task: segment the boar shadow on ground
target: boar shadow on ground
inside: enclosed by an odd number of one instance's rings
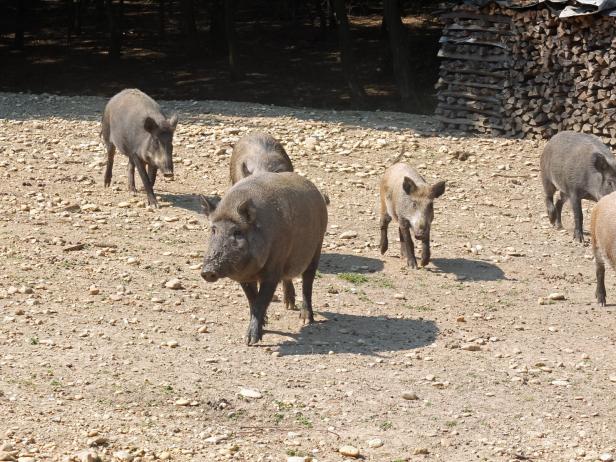
[[[183,194],[163,193],[161,194],[157,194],[162,200],[164,202],[170,203],[172,207],[180,208],[184,209],[200,214],[202,213],[202,208],[200,200],[200,196],[196,194]]]
[[[385,267],[382,261],[377,259],[356,255],[332,253],[325,253],[321,255],[318,269],[321,273],[328,274],[337,274],[350,272],[361,273],[372,273],[380,271]]]
[[[384,315],[376,316],[360,315],[322,311],[314,314],[317,322],[302,327],[299,333],[291,334],[284,332],[266,330],[266,340],[271,333],[293,338],[279,343],[279,352],[284,355],[327,355],[331,350],[335,353],[347,353],[371,355],[393,351],[411,350],[432,344],[436,339],[438,332],[436,324],[432,321],[419,318],[392,318]]]
[[[435,258],[431,260],[432,267],[428,266],[426,269],[433,272],[454,274],[457,280],[480,281],[488,281],[505,280],[507,279],[502,269],[495,265],[485,261],[460,258]]]

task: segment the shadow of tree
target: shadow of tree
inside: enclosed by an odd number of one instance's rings
[[[455,275],[458,280],[481,281],[488,281],[505,280],[507,279],[502,269],[495,265],[485,261],[460,258],[437,258],[430,260],[435,268],[427,267],[428,270],[440,273],[450,273]]]
[[[319,266],[319,272],[326,274],[337,274],[346,272],[369,273],[380,271],[385,267],[382,261],[377,259],[357,255],[332,253],[325,253],[321,255]]]
[[[291,336],[292,340],[285,341],[279,345],[279,352],[284,355],[302,355],[338,353],[348,353],[370,355],[375,355],[381,352],[407,350],[423,347],[434,342],[438,333],[438,328],[433,321],[420,319],[392,318],[385,316],[368,316],[328,312],[318,312],[328,320],[304,326],[298,334],[292,334],[266,330],[266,334],[277,333],[286,336]]]

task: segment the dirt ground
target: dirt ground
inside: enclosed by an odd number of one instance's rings
[[[565,231],[552,230],[545,215],[537,165],[543,142],[440,136],[433,118],[405,114],[320,111],[215,101],[165,101],[163,107],[179,112],[180,122],[175,141],[176,181],[157,183],[161,209],[144,208],[145,195],[128,193],[124,157],[117,157],[112,187],[103,189],[104,153],[98,135],[103,98],[0,94],[0,460],[137,460],[342,461],[341,446],[355,446],[365,461],[566,460],[611,460],[616,450],[616,327],[614,305],[599,309],[594,300],[594,265],[588,244],[573,243],[571,208],[564,208]],[[227,188],[230,147],[243,133],[257,129],[272,133],[284,143],[297,169],[329,192],[330,220],[314,296],[317,324],[302,327],[296,311],[285,311],[280,302],[272,303],[263,343],[248,348],[242,339],[248,323],[248,306],[239,285],[227,280],[207,285],[198,274],[208,238],[208,221],[198,213],[196,194],[222,192]],[[401,263],[394,225],[390,229],[390,251],[383,258],[378,251],[378,177],[400,152],[430,180],[447,179],[447,192],[436,203],[432,235],[434,261],[425,269],[408,271]],[[608,272],[608,303],[616,300],[613,272]],[[175,291],[164,286],[169,279],[178,278],[184,288]],[[551,293],[563,294],[564,300],[547,300]],[[592,204],[585,203],[586,230]]]

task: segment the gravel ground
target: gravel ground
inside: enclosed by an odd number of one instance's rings
[[[138,460],[341,461],[356,452],[366,461],[480,460],[609,461],[616,452],[616,341],[614,305],[599,309],[594,300],[594,265],[588,243],[573,243],[570,207],[564,209],[564,232],[551,229],[545,213],[537,166],[543,142],[440,136],[433,118],[403,114],[304,110],[228,102],[164,101],[162,107],[179,112],[180,121],[175,140],[176,181],[156,184],[161,209],[145,208],[145,193],[128,193],[124,157],[117,156],[112,188],[103,189],[104,151],[97,132],[104,99],[0,93],[0,460]],[[222,193],[228,186],[228,161],[233,143],[244,133],[258,129],[271,133],[284,144],[297,169],[328,192],[330,221],[314,295],[317,324],[302,327],[297,312],[284,310],[281,302],[271,303],[265,337],[258,346],[246,347],[243,338],[248,321],[247,302],[238,284],[225,280],[207,285],[198,275],[208,236],[208,222],[199,212],[197,194]],[[445,178],[448,190],[436,202],[431,265],[421,270],[406,269],[400,260],[395,226],[390,227],[390,251],[382,257],[378,250],[378,178],[400,153],[431,182]],[[608,302],[616,300],[613,272],[607,271]],[[166,288],[165,283],[177,277],[180,289]],[[584,203],[587,230],[592,203]]]

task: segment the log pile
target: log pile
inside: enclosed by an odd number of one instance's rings
[[[444,15],[445,25],[439,54],[443,59],[437,86],[439,102],[436,113],[444,128],[520,137],[543,138],[567,129],[596,134],[609,144],[616,147],[616,88],[616,49],[616,17],[592,15],[561,19],[546,7],[518,10],[508,9],[495,4],[482,7],[461,6]]]

